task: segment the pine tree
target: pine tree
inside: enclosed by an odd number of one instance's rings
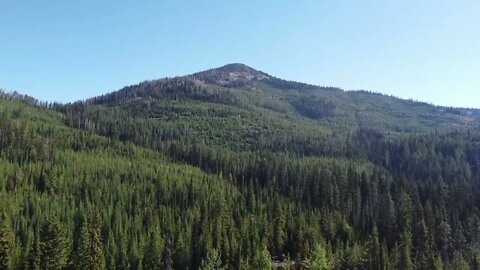
[[[273,216],[275,217],[274,226],[274,243],[275,251],[277,256],[281,256],[283,251],[283,249],[286,239],[286,218],[285,213],[280,203],[277,201],[275,205],[274,212]]]
[[[253,260],[253,267],[254,269],[263,270],[269,270],[273,268],[273,264],[270,253],[269,252],[266,245],[262,245],[262,249],[261,250],[257,250],[255,256]]]
[[[327,270],[332,269],[332,266],[328,257],[327,251],[324,245],[318,242],[309,260],[308,261],[309,269],[316,270]]]
[[[62,269],[66,266],[67,262],[68,254],[68,248],[66,239],[64,231],[61,224],[55,217],[50,217],[52,218],[47,219],[42,227],[40,234],[41,262],[41,268],[46,269],[53,270]]]
[[[12,233],[8,217],[6,213],[2,212],[0,223],[0,269],[5,269],[7,270],[11,268],[12,264],[12,259],[13,237],[13,233]]]
[[[41,253],[39,236],[39,232],[37,231],[34,236],[34,240],[32,245],[30,249],[29,260],[28,265],[29,263],[29,265],[28,269],[35,270],[40,270],[41,268]]]
[[[290,270],[294,269],[294,264],[290,258],[291,257],[287,256],[284,261],[283,265],[283,269],[286,270]]]
[[[431,249],[431,238],[423,218],[415,225],[415,229],[413,234],[414,248],[415,252],[414,259],[415,265],[417,269],[433,269],[433,253]]]
[[[89,228],[86,220],[84,220],[81,227],[80,236],[80,241],[79,246],[77,251],[77,255],[76,260],[77,258],[76,267],[78,269],[87,270],[89,269],[91,264],[90,255],[91,241]]]
[[[373,228],[372,234],[369,238],[368,242],[367,242],[368,264],[368,268],[371,269],[381,269],[381,248],[379,240],[378,231],[376,224]]]
[[[166,242],[166,243],[162,258],[162,265],[164,270],[173,270],[173,256],[171,246],[172,246],[171,241],[169,238]]]
[[[164,245],[161,237],[158,233],[152,232],[149,239],[148,244],[145,249],[144,254],[143,261],[144,269],[151,269],[153,270],[158,269],[162,269],[162,257]]]
[[[91,229],[90,227],[91,243],[91,270],[104,269],[105,267],[105,263],[104,248],[102,236],[101,231],[101,224],[100,215],[96,214],[93,219]]]
[[[219,253],[215,250],[217,249],[211,249],[207,254],[207,255],[202,262],[199,269],[202,270],[221,270],[226,269],[222,266],[222,262]]]
[[[436,231],[435,239],[436,241],[436,245],[443,259],[445,259],[449,256],[451,247],[451,228],[448,222],[446,221],[441,221],[437,224]]]
[[[91,270],[104,269],[105,267],[105,261],[101,236],[101,232],[99,218],[95,217],[91,223],[88,223],[85,219],[81,228],[80,244],[77,253],[78,253],[77,257],[78,261],[77,266],[80,269],[87,269]]]
[[[453,257],[451,261],[447,266],[448,269],[461,270],[467,270],[471,269],[469,265],[460,252],[456,251],[455,251],[453,255]]]
[[[435,255],[433,258],[433,267],[434,265],[433,269],[438,270],[443,270],[444,268],[443,262],[440,255]]]
[[[346,269],[355,269],[362,268],[365,263],[365,261],[363,249],[359,244],[355,243],[351,245],[346,247],[344,252],[340,260],[341,264],[341,268]]]
[[[404,231],[401,236],[400,243],[401,241],[399,263],[397,267],[398,269],[413,270],[414,266],[411,259],[411,247],[412,243],[410,235],[407,231]]]

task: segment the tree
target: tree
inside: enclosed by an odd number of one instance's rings
[[[456,251],[455,251],[453,255],[453,257],[451,261],[447,266],[448,269],[459,270],[467,270],[471,269],[469,265],[460,252]]]
[[[86,219],[82,224],[81,231],[80,245],[78,249],[78,261],[77,266],[81,269],[87,269],[91,270],[104,269],[105,267],[105,261],[101,236],[101,231],[99,219],[96,216],[90,224]]]
[[[433,267],[434,265],[433,269],[438,270],[442,270],[444,269],[444,265],[440,255],[437,255],[433,257]]]
[[[398,265],[398,269],[412,270],[414,269],[414,265],[411,259],[409,250],[408,245],[402,244],[400,248],[400,256]]]
[[[153,270],[158,269],[162,269],[162,256],[164,247],[163,240],[160,235],[160,234],[153,232],[150,235],[150,236],[149,240],[144,252],[143,262],[144,266],[144,269],[151,269]]]
[[[401,245],[400,246],[400,254],[399,263],[397,267],[398,269],[413,270],[414,266],[411,257],[411,247],[412,243],[410,234],[408,231],[404,231],[401,236],[400,241]]]
[[[61,224],[56,217],[49,217],[44,223],[41,230],[40,235],[41,261],[41,269],[51,269],[53,270],[62,269],[66,266],[69,252],[69,249],[67,245],[67,241],[64,230]]]
[[[226,269],[222,266],[222,262],[219,253],[215,250],[217,249],[211,249],[207,254],[207,255],[202,262],[200,266],[200,270],[221,270]]]
[[[275,204],[274,213],[273,215],[275,219],[274,226],[274,243],[275,251],[277,256],[281,256],[282,254],[286,238],[286,218],[284,209],[283,209],[281,204],[277,201]]]
[[[443,259],[445,259],[449,256],[451,247],[451,228],[448,222],[443,220],[437,224],[436,231],[435,239],[436,241],[436,245]]]
[[[414,263],[417,269],[433,269],[433,253],[431,249],[431,237],[429,233],[425,222],[422,217],[419,222],[415,225],[414,229],[413,238],[415,250]]]
[[[353,245],[347,246],[340,260],[342,270],[343,269],[355,269],[362,268],[365,263],[365,261],[363,249],[359,244],[354,243]]]
[[[93,219],[91,229],[90,227],[91,243],[91,269],[105,269],[105,258],[103,248],[103,241],[101,231],[101,224],[100,215],[96,214]]]
[[[271,256],[268,250],[266,245],[262,245],[262,249],[256,251],[253,261],[253,269],[264,270],[269,270],[273,268],[273,263],[271,259]]]
[[[8,217],[6,213],[2,212],[0,223],[0,269],[10,269],[12,266],[12,257],[13,239],[13,235]]]
[[[166,243],[162,258],[162,265],[164,270],[173,270],[173,256],[171,246],[171,241],[169,238],[166,242]]]
[[[308,261],[309,269],[316,270],[327,270],[332,269],[332,266],[328,257],[327,251],[324,245],[318,242],[309,260]]]
[[[368,268],[371,269],[381,269],[381,248],[379,240],[378,231],[377,226],[375,225],[367,243],[368,264]]]
[[[41,252],[39,236],[39,232],[37,231],[34,235],[34,240],[32,245],[30,249],[29,260],[28,265],[28,269],[35,270],[40,270],[41,268]]]

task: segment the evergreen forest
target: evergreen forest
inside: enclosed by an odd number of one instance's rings
[[[229,65],[185,76],[144,82],[86,100],[65,104],[44,102],[16,93],[0,92],[0,269],[278,269],[480,269],[480,109],[442,107],[365,91],[350,91],[283,80],[241,64]]]

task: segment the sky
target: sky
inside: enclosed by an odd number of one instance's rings
[[[146,80],[184,75],[230,63],[243,63],[277,77],[325,86],[335,86],[347,90],[367,90],[440,105],[480,108],[480,1],[404,0],[349,0],[252,0],[152,1],[62,0],[34,1],[0,0],[0,88],[30,95],[44,101],[70,102],[117,90],[125,86]]]

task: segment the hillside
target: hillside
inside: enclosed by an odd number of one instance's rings
[[[0,203],[2,212],[0,238],[1,267],[10,267],[14,269],[100,269],[104,268],[137,269],[156,269],[167,266],[183,269],[187,267],[198,267],[200,261],[214,247],[233,265],[244,264],[243,257],[248,258],[248,252],[262,248],[262,242],[250,243],[250,239],[257,237],[272,227],[276,216],[266,215],[281,209],[291,216],[310,216],[305,222],[314,226],[310,217],[319,218],[318,213],[276,196],[268,195],[264,192],[240,193],[234,186],[217,175],[206,174],[197,168],[186,165],[172,163],[162,155],[152,151],[69,128],[63,125],[61,115],[52,111],[14,100],[0,99]],[[262,222],[254,226],[249,222],[253,216]],[[294,227],[298,225],[292,220],[289,224]],[[232,245],[227,251],[224,244]],[[251,205],[252,196],[257,197]]]
[[[368,130],[390,136],[401,136],[411,133],[425,133],[434,132],[447,133],[455,131],[480,131],[480,118],[477,110],[458,109],[434,106],[424,103],[415,102],[363,91],[345,91],[334,88],[327,88],[278,79],[268,74],[241,64],[231,64],[223,67],[202,72],[187,76],[150,81],[126,87],[119,91],[69,105],[59,110],[67,115],[67,123],[74,127],[94,130],[98,133],[119,139],[140,142],[143,146],[157,144],[153,142],[144,142],[145,138],[157,137],[203,143],[208,145],[223,146],[236,150],[288,151],[304,155],[345,155],[345,149],[332,148],[333,144],[340,145],[342,141],[362,130]],[[130,131],[141,134],[129,134]]]
[[[213,269],[220,266],[230,269],[270,269],[274,266],[295,269],[307,266],[313,269],[467,269],[480,265],[480,124],[479,110],[439,107],[363,91],[350,91],[283,80],[241,64],[230,65],[185,76],[142,82],[105,95],[69,104],[41,104],[24,96],[0,95],[0,203],[3,214],[0,218],[0,263],[7,261],[9,268],[138,269]]]
[[[120,103],[131,106],[138,102],[151,104],[156,102],[155,98],[161,97],[165,100],[185,101],[206,101],[210,103],[221,104],[251,111],[261,114],[268,113],[280,118],[290,117],[302,121],[307,121],[309,125],[315,125],[338,130],[348,131],[365,128],[377,130],[383,132],[412,132],[437,130],[480,129],[479,110],[460,109],[434,106],[424,103],[405,100],[379,94],[362,91],[346,91],[336,88],[315,86],[296,82],[283,80],[241,64],[231,64],[219,68],[206,71],[187,76],[145,82],[127,87],[119,91],[89,100],[94,104],[106,104],[113,105]],[[155,112],[141,110],[145,117],[156,117]]]

